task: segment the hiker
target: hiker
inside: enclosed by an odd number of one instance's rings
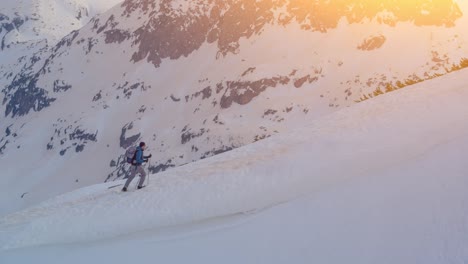
[[[140,174],[140,180],[137,188],[140,189],[144,187],[143,185],[145,181],[146,177],[146,173],[142,165],[144,162],[148,162],[148,159],[152,157],[151,153],[149,156],[144,156],[144,153],[143,153],[146,148],[146,144],[143,142],[141,142],[135,151],[132,159],[131,160],[132,167],[130,168],[131,173],[126,182],[122,190],[124,192],[126,192],[129,185],[136,175],[136,174]]]

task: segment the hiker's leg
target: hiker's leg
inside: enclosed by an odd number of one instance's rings
[[[139,186],[143,186],[144,183],[146,178],[146,173],[143,167],[144,166],[139,166],[138,171],[139,174],[140,172],[140,179],[138,187]]]
[[[124,188],[128,188],[128,187],[136,175],[137,171],[137,166],[132,165],[132,167],[130,169],[130,175],[127,180],[124,186],[126,187]]]

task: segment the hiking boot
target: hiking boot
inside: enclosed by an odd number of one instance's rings
[[[122,191],[125,192],[127,192],[127,187],[123,187]]]

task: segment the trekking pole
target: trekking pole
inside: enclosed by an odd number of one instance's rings
[[[148,182],[147,185],[151,184],[150,183],[150,173],[151,163],[149,158],[148,163],[148,167],[147,172],[148,170],[147,174],[148,178]]]

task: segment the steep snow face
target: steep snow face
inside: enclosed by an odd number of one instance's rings
[[[253,259],[265,259],[267,263],[282,263],[288,259],[298,263],[315,261],[337,263],[348,258],[364,263],[440,263],[440,259],[461,264],[467,257],[468,167],[464,154],[468,149],[467,69],[459,72],[344,109],[306,124],[288,134],[280,135],[207,159],[152,176],[149,186],[142,190],[123,193],[117,188],[107,189],[120,182],[95,185],[55,198],[36,207],[0,218],[0,252],[8,263],[35,258],[58,262],[50,252],[58,252],[72,261],[80,261],[70,256],[81,255],[88,259],[114,261],[125,264],[127,255],[138,260],[155,259],[183,263],[189,259],[197,263],[206,263],[206,256],[215,257],[217,262],[248,263]],[[152,248],[133,255],[131,249]],[[255,218],[241,217],[253,213]],[[183,248],[185,254],[175,254]],[[199,252],[217,252],[206,255]]]
[[[94,19],[80,30],[72,32],[49,50],[43,50],[26,59],[20,71],[5,71],[2,80],[5,84],[0,97],[5,118],[0,123],[0,165],[8,168],[2,177],[6,181],[19,181],[16,186],[8,186],[9,194],[3,199],[5,211],[14,210],[66,191],[102,181],[121,179],[128,172],[121,155],[127,147],[142,139],[147,142],[154,157],[150,170],[155,173],[224,152],[300,126],[304,123],[362,100],[458,70],[468,65],[468,17],[462,14],[468,11],[466,1],[422,1],[418,4],[408,6],[405,1],[393,1],[378,5],[371,1],[342,1],[338,4],[325,1],[126,1]],[[23,159],[29,161],[20,167],[7,165]]]
[[[49,48],[56,45],[58,41],[74,30],[80,29],[95,15],[103,13],[122,0],[104,0],[100,1],[84,0],[3,0],[0,6],[0,84],[1,88],[11,82],[12,74],[20,71],[24,66],[33,62]]]
[[[80,28],[86,24],[92,17],[106,11],[123,0],[116,0],[95,1],[87,0],[56,0],[52,1],[42,0],[4,0],[1,5],[0,18],[1,37],[2,41],[0,50],[7,49],[16,44],[32,41],[41,41],[46,39],[50,45],[55,45],[59,40],[72,31]]]

